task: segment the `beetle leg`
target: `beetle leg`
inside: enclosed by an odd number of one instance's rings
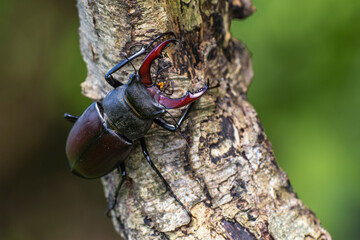
[[[168,44],[176,42],[179,42],[179,40],[175,39],[170,39],[161,43],[156,47],[147,55],[142,64],[139,70],[139,74],[141,78],[141,82],[145,85],[149,85],[148,86],[152,84],[152,82],[150,74],[150,70],[152,62],[157,58],[158,58],[161,52]]]
[[[156,97],[157,100],[159,104],[163,105],[165,108],[170,109],[175,108],[179,108],[189,104],[201,97],[206,91],[208,88],[208,82],[204,88],[197,91],[198,92],[193,93],[189,91],[183,97],[175,99],[170,98],[162,94],[158,94]]]
[[[170,92],[164,92],[166,91],[162,92],[165,93],[167,95],[172,95],[174,92],[174,84],[172,79],[170,79],[171,87],[171,88]]]
[[[170,123],[164,119],[159,117],[154,119],[154,122],[165,129],[171,131],[176,131],[178,128],[180,131],[180,127],[189,113],[191,108],[193,104],[194,103],[190,103],[178,121],[176,125]]]
[[[65,113],[64,116],[64,118],[71,122],[75,123],[76,121],[79,117],[77,116],[71,115],[67,113]]]
[[[172,190],[170,186],[164,178],[160,172],[156,167],[152,161],[149,154],[147,149],[146,146],[145,138],[140,138],[140,141],[142,149],[144,156],[152,168],[160,178],[166,187],[167,190],[181,206],[188,214],[190,217],[194,217],[193,216],[190,212],[181,201],[180,201]]]
[[[105,75],[105,79],[111,86],[115,88],[120,86],[123,85],[121,82],[113,78],[112,74],[119,70],[121,68],[133,59],[145,53],[145,52],[148,47],[142,47],[139,51],[129,57],[125,59],[124,59],[115,66]]]
[[[121,176],[122,178],[117,187],[115,191],[114,197],[109,199],[109,203],[108,208],[105,212],[105,214],[107,217],[111,217],[110,215],[110,211],[114,209],[117,204],[117,201],[121,187],[124,182],[125,177],[127,176],[126,174],[126,170],[124,164],[122,164],[118,166],[118,170],[120,174],[121,171]]]
[[[146,47],[142,46],[142,47],[139,51],[127,58],[121,61],[115,66],[105,75],[105,79],[111,86],[115,88],[120,86],[123,85],[121,82],[113,78],[112,74],[119,70],[121,68],[133,59],[145,53],[148,48],[157,40],[163,36],[166,35],[170,34],[175,36],[176,35],[172,32],[167,32],[162,34],[161,34],[154,38]]]

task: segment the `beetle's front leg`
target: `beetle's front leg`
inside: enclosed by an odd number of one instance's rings
[[[113,76],[111,75],[106,74],[105,77],[106,82],[114,88],[116,88],[124,84],[121,83],[121,82],[113,78]]]
[[[113,78],[112,74],[116,72],[121,68],[128,63],[133,59],[145,53],[146,49],[145,47],[142,47],[139,51],[129,57],[125,59],[120,62],[110,70],[109,71],[105,76],[105,80],[113,87],[116,88],[124,84],[122,84],[122,83],[114,78]]]
[[[167,32],[162,34],[161,34],[152,40],[146,47],[144,46],[137,52],[129,57],[121,61],[115,66],[105,75],[105,79],[107,82],[109,84],[114,88],[118,87],[124,84],[117,80],[111,75],[116,72],[121,68],[128,63],[133,59],[145,53],[146,51],[156,40],[165,35],[173,35],[175,34],[171,32]]]
[[[190,103],[176,124],[176,125],[170,123],[164,119],[159,117],[154,119],[154,122],[165,129],[171,131],[176,131],[178,128],[180,131],[180,126],[181,126],[185,119],[188,115],[193,104],[194,103]]]

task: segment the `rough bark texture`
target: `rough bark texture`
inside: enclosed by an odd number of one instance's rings
[[[185,211],[166,191],[162,183],[146,162],[137,143],[126,163],[126,169],[129,176],[120,190],[119,203],[111,214],[115,228],[125,239],[323,239],[332,239],[320,225],[313,212],[298,199],[291,186],[287,175],[278,167],[270,144],[265,134],[254,109],[247,100],[246,93],[253,75],[249,52],[242,43],[231,37],[229,30],[232,18],[245,18],[255,11],[250,0],[161,0],[157,1],[135,0],[78,0],[81,50],[88,67],[88,77],[82,86],[84,95],[99,101],[112,88],[104,81],[104,74],[122,58],[121,52],[131,53],[140,45],[148,44],[156,35],[172,30],[180,40],[182,44],[166,49],[166,58],[170,59],[173,65],[166,77],[174,80],[175,90],[173,97],[183,95],[186,90],[193,90],[202,87],[208,79],[211,86],[221,85],[208,91],[195,105],[183,128],[183,134],[190,138],[188,144],[179,133],[167,132],[157,126],[153,127],[146,136],[149,151],[154,162],[167,180],[178,197],[187,207],[195,217],[191,220]],[[106,197],[111,198],[120,179],[117,170],[102,179]],[[129,64],[116,75],[117,79],[125,83],[133,70]],[[143,56],[131,62],[138,68],[143,60]],[[176,116],[180,116],[181,110],[171,112]]]

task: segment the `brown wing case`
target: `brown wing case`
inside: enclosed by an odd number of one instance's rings
[[[66,152],[72,172],[77,175],[86,178],[97,178],[105,175],[111,171],[120,163],[125,160],[128,156],[132,147],[132,143],[117,135],[115,131],[106,127],[105,120],[99,108],[100,104],[98,103],[92,103],[84,112],[75,123],[69,134],[66,144]]]

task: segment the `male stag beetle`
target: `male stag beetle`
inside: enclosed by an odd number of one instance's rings
[[[142,47],[139,51],[120,62],[105,75],[105,79],[114,89],[107,94],[101,103],[95,102],[87,108],[80,117],[72,115],[66,113],[64,117],[74,123],[66,142],[66,152],[72,172],[80,177],[92,179],[102,177],[118,167],[124,179],[126,175],[124,163],[129,155],[133,142],[139,139],[144,156],[150,165],[163,182],[169,192],[175,199],[187,212],[191,216],[191,214],[183,204],[176,196],[169,185],[151,160],[147,149],[144,137],[154,122],[168,131],[175,131],[179,128],[188,114],[192,103],[203,95],[208,88],[208,83],[201,89],[195,92],[188,91],[183,97],[175,99],[168,97],[160,84],[154,84],[151,79],[150,70],[152,62],[159,57],[164,48],[170,44],[180,42],[176,38],[163,41],[146,56],[139,70],[133,73],[126,85],[118,81],[111,75],[128,63],[132,65],[131,60],[145,53],[148,48],[158,39],[164,35],[164,33],[154,39],[148,46]],[[166,109],[179,108],[188,105],[177,123],[172,124],[160,117],[166,113]],[[123,178],[115,193],[115,199],[109,206],[108,211],[114,208],[119,190],[123,181]]]

